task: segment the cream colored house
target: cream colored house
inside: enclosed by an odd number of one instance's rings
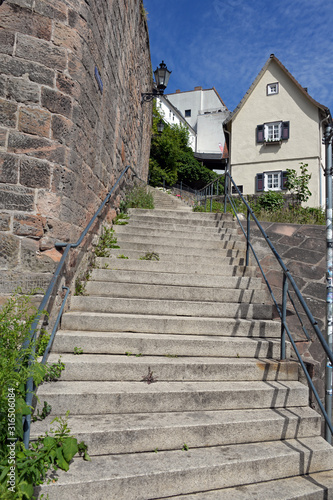
[[[325,149],[322,142],[326,122],[331,119],[329,109],[315,101],[288,71],[278,59],[272,54],[238,106],[224,123],[226,134],[230,139],[229,148],[231,176],[244,194],[256,194],[267,190],[283,191],[286,169],[300,170],[300,162],[308,164],[308,170],[312,175],[309,186],[312,195],[307,204],[314,207],[324,206],[325,200],[324,170],[325,166]]]

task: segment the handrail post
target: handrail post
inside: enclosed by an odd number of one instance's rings
[[[246,267],[249,266],[249,262],[250,246],[250,212],[251,211],[247,210],[247,236],[246,241],[247,239],[246,254]]]
[[[219,192],[219,180],[217,180],[216,189],[216,196],[218,196]]]
[[[212,182],[210,189],[210,212],[212,212],[213,195],[213,184]]]
[[[326,318],[327,342],[332,351],[333,325],[333,237],[332,214],[333,205],[332,198],[332,124],[328,123],[326,127],[325,132],[325,142],[326,164],[325,176],[326,178],[326,265]],[[332,415],[332,363],[327,359],[326,366],[325,403],[326,411],[331,421]],[[326,439],[330,444],[332,441],[332,435],[326,423]]]
[[[285,360],[286,358],[286,331],[285,327],[287,314],[287,302],[288,286],[288,282],[286,274],[284,272],[283,276],[283,280],[282,301],[282,308],[281,329],[281,347],[280,354],[281,360]]]
[[[180,198],[182,195],[182,181],[180,181]]]
[[[205,189],[205,210],[206,212],[207,202],[207,186]]]
[[[165,179],[163,176],[163,191],[165,191]]]
[[[225,177],[224,194],[224,214],[226,214],[227,209],[227,205],[228,187],[228,180],[227,173],[226,171]]]

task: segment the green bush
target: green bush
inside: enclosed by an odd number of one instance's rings
[[[59,429],[54,431],[54,436],[46,435],[40,437],[36,443],[31,444],[29,450],[25,449],[22,442],[23,436],[22,416],[31,414],[33,409],[25,404],[27,380],[31,377],[37,387],[42,381],[59,376],[63,366],[62,362],[52,365],[43,365],[35,360],[28,364],[28,360],[34,349],[39,347],[34,340],[30,341],[30,331],[36,319],[38,312],[36,307],[32,305],[31,299],[36,290],[27,295],[21,295],[19,289],[4,305],[0,311],[0,498],[6,500],[32,499],[34,485],[42,484],[45,480],[46,474],[49,469],[56,470],[58,467],[67,471],[70,461],[79,448],[77,441],[74,437],[70,436],[66,421],[58,419]],[[81,443],[81,449],[86,449],[85,444]]]
[[[129,208],[153,209],[154,209],[154,201],[152,193],[147,192],[147,187],[145,186],[136,185],[126,196],[125,203],[125,211]]]
[[[256,211],[264,210],[267,212],[277,212],[282,210],[284,206],[284,197],[281,192],[273,191],[267,191],[258,197],[255,206]]]

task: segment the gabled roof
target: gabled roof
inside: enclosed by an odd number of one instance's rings
[[[233,120],[233,119],[244,105],[255,88],[259,82],[270,64],[274,61],[280,68],[291,80],[305,97],[320,110],[325,117],[327,116],[330,117],[330,110],[325,106],[321,104],[314,99],[308,94],[307,90],[300,85],[300,84],[286,68],[274,54],[271,54],[267,61],[246,93],[243,98],[235,109],[225,121],[224,123],[226,124]]]

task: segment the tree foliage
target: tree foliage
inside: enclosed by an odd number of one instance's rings
[[[200,164],[194,157],[192,149],[189,146],[189,133],[186,127],[175,125],[170,126],[166,124],[162,133],[158,135],[157,128],[157,124],[163,117],[154,104],[153,113],[153,134],[152,138],[149,164],[150,182],[153,186],[162,185],[164,179],[166,184],[171,186],[177,182],[177,180],[183,182],[194,189],[199,189],[215,178],[216,174]]]

